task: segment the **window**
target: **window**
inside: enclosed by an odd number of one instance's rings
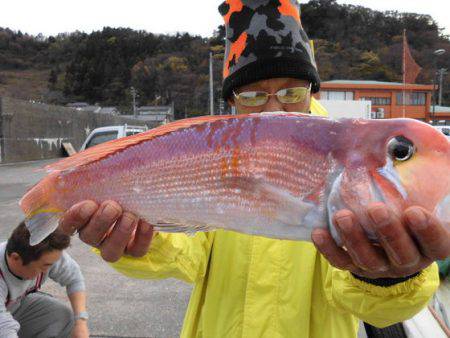
[[[118,131],[110,131],[106,132],[101,132],[96,134],[91,138],[86,146],[86,149],[102,143],[116,139],[118,135]]]
[[[321,99],[324,100],[353,100],[354,98],[354,93],[350,91],[321,91]]]
[[[409,105],[416,106],[425,105],[426,101],[426,93],[420,92],[413,92],[411,93],[405,93],[405,105]],[[398,94],[397,92],[397,105],[403,105],[403,92],[399,92]]]
[[[362,97],[361,100],[370,101],[371,101],[372,105],[376,106],[383,105],[390,105],[391,103],[391,98],[389,97]]]
[[[126,136],[130,136],[138,134],[142,132],[143,131],[127,131],[126,134]]]

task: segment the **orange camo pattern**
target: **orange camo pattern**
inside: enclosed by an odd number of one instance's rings
[[[300,5],[297,0],[225,0],[220,5],[218,9],[224,20],[226,40],[226,49],[224,55],[222,96],[227,99],[231,97],[234,86],[251,82],[262,77],[285,76],[306,79],[312,83],[312,92],[317,93],[320,88],[320,78],[318,73],[313,51],[307,35],[302,26]],[[269,59],[277,67],[266,66]],[[245,66],[248,71],[240,72]],[[246,31],[248,35],[241,35]],[[256,65],[263,64],[262,68]]]
[[[245,32],[240,35],[240,36],[235,42],[231,44],[230,51],[227,59],[224,63],[224,67],[223,76],[225,78],[229,76],[230,70],[230,63],[233,59],[234,56],[235,58],[235,62],[237,63],[244,50],[246,46],[248,34]]]
[[[288,16],[292,16],[299,24],[300,22],[300,15],[298,7],[294,6],[291,2],[290,0],[279,0],[281,4],[278,8],[278,11],[283,15]]]
[[[226,2],[230,7],[230,8],[228,12],[224,17],[225,23],[228,24],[230,19],[231,15],[236,12],[240,12],[242,10],[243,6],[243,4],[241,0],[227,0]]]

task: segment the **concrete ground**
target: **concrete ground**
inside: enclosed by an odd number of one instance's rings
[[[89,325],[92,337],[178,337],[181,328],[191,289],[191,285],[175,280],[137,280],[125,277],[116,272],[98,257],[90,251],[89,247],[74,237],[72,245],[69,252],[80,265],[86,280],[88,295],[88,308],[90,316]],[[0,241],[6,240],[14,227],[23,219],[23,215],[18,205],[18,201],[26,191],[30,187],[45,175],[44,171],[36,170],[53,161],[37,161],[6,165],[0,165]],[[43,290],[52,294],[69,304],[65,295],[65,291],[53,281],[49,281],[44,286]],[[441,297],[448,312],[450,311],[449,282],[441,288]],[[367,338],[363,328],[359,333],[359,338]]]

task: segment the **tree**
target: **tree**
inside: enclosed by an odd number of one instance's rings
[[[49,99],[61,102],[79,100],[108,105],[129,106],[129,89],[132,85],[139,91],[141,104],[170,104],[174,102],[177,116],[208,113],[209,52],[214,52],[214,88],[220,91],[222,79],[222,62],[226,31],[222,24],[214,32],[212,37],[208,38],[182,33],[171,35],[157,35],[143,31],[108,27],[89,34],[78,32],[60,34],[49,37],[28,35],[5,28],[0,28],[0,70],[16,71],[15,81],[20,81],[23,91],[13,90],[13,85],[5,85],[13,96],[26,98],[33,88],[20,75],[20,71],[48,72],[39,92],[63,91],[63,95],[48,95]],[[310,38],[314,40],[316,61],[322,80],[343,79],[402,81],[402,32],[406,29],[412,55],[423,69],[418,78],[418,83],[431,83],[434,72],[434,62],[438,60],[437,67],[450,69],[450,57],[435,58],[432,51],[443,48],[450,54],[450,41],[430,16],[412,13],[400,13],[393,11],[381,12],[358,6],[337,4],[336,0],[312,0],[301,5],[302,23]],[[450,105],[450,85],[445,85],[443,95],[445,104]],[[215,92],[216,108],[221,92]]]

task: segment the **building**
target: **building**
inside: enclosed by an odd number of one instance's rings
[[[137,118],[140,120],[162,124],[168,123],[174,121],[174,115],[173,106],[144,106],[136,108]]]
[[[173,105],[168,106],[142,106],[136,108],[136,118],[142,121],[148,122],[152,125],[156,126],[161,124],[165,124],[174,121],[174,112]],[[129,117],[133,117],[135,115],[124,115]]]
[[[444,119],[450,122],[450,113],[439,113],[439,117],[432,117],[432,95],[433,85],[411,84],[407,84],[391,82],[368,81],[346,80],[334,80],[321,83],[321,91],[314,96],[321,100],[361,100],[370,101],[372,106],[372,116],[376,118],[394,118],[405,117],[417,119],[428,122],[432,120],[436,121]]]
[[[357,100],[359,101],[353,100],[319,100],[320,105],[324,108],[327,112],[328,117],[332,119],[347,118],[356,118],[369,119],[374,118],[371,107],[371,101]]]

